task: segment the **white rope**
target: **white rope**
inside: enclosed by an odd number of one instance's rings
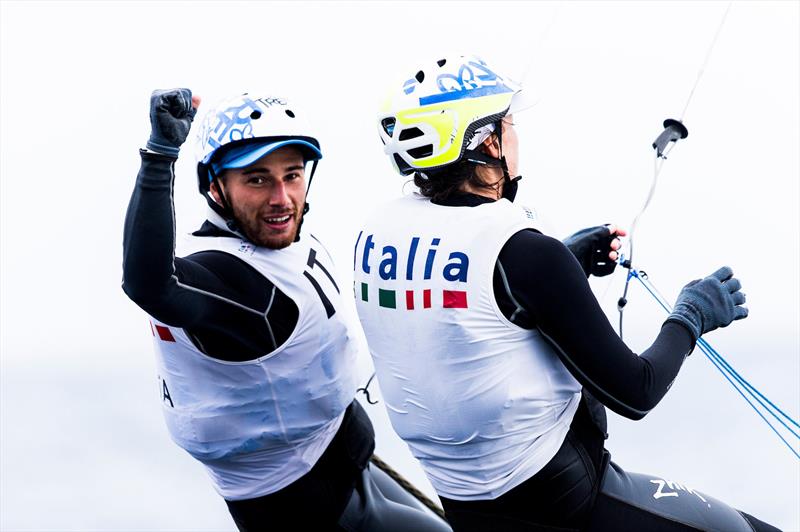
[[[679,119],[682,122],[695,91],[703,75],[709,61],[712,52],[715,46],[731,7],[733,3],[732,0],[729,2],[717,28],[716,32],[708,49],[705,58],[699,71],[694,85],[691,90],[688,98]]]

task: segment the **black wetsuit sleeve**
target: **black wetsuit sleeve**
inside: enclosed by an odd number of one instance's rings
[[[123,243],[123,291],[143,309],[158,320],[177,327],[190,326],[203,319],[207,310],[208,298],[189,290],[180,289],[175,267],[182,261],[174,258],[175,242],[175,225],[173,209],[172,192],[174,177],[174,159],[157,154],[141,151],[142,161],[125,219]],[[196,277],[212,275],[188,264],[183,268],[191,275]]]
[[[596,300],[580,265],[568,249],[559,241],[529,229],[514,234],[505,245],[498,258],[495,276],[495,296],[505,315],[525,328],[536,327],[551,344],[562,361],[576,379],[607,407],[619,414],[632,419],[641,419],[661,400],[675,379],[684,359],[694,347],[692,335],[678,323],[665,323],[651,346],[638,356],[625,345],[615,332]]]
[[[226,360],[239,361],[260,357],[274,350],[289,337],[297,322],[298,310],[294,302],[251,266],[238,258],[218,251],[205,251],[182,258],[175,258],[175,227],[172,191],[174,176],[174,159],[142,150],[142,161],[125,219],[123,246],[123,290],[138,305],[150,315],[168,325],[183,328],[198,348],[210,356]],[[225,232],[207,223],[204,227],[209,236],[225,236]]]

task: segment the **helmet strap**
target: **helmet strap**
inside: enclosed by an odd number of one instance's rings
[[[233,210],[224,193],[220,178],[213,169],[211,165],[208,165],[208,171],[212,181],[216,186],[221,205],[215,201],[213,197],[210,198],[212,208],[225,219],[229,230],[233,232],[238,232],[238,227],[234,215]],[[210,196],[210,191],[206,193]]]
[[[496,128],[500,152],[500,165],[502,169],[504,183],[502,197],[512,202],[514,201],[518,190],[518,182],[523,177],[519,175],[512,178],[509,173],[507,162],[505,157],[502,152],[502,133],[503,127],[502,118],[498,122]]]
[[[310,204],[305,200],[301,217],[300,218],[296,235],[294,242],[300,241],[300,234],[305,215],[309,212],[310,208]],[[310,171],[306,193],[306,199],[307,199],[310,188],[318,163],[318,159],[313,161],[312,162],[312,166]]]
[[[498,158],[493,157],[478,149],[468,150],[465,151],[465,160],[473,164],[485,166],[498,167],[502,170],[503,176],[499,179],[503,181],[503,193],[496,199],[505,198],[512,202],[516,195],[518,187],[518,182],[522,176],[516,176],[512,178],[509,173],[507,162],[505,157],[502,153],[502,119],[496,123],[495,130],[499,147],[500,157]],[[500,181],[485,185],[486,188],[494,188]]]
[[[470,163],[477,165],[493,167],[498,167],[502,165],[501,159],[493,157],[477,149],[465,150],[465,160]]]
[[[502,157],[501,162],[504,174],[504,183],[502,197],[512,202],[514,201],[518,190],[518,182],[522,179],[521,175],[510,177],[505,157]]]

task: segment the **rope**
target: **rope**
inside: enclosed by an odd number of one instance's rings
[[[655,155],[653,179],[646,199],[641,209],[632,222],[630,231],[628,235],[628,256],[620,256],[620,262],[629,269],[629,273],[626,279],[622,295],[618,301],[619,325],[618,327],[620,339],[624,340],[623,333],[623,316],[624,308],[627,303],[627,296],[630,280],[632,276],[630,272],[633,271],[633,262],[634,238],[637,226],[641,217],[647,209],[655,193],[658,182],[658,178],[661,172],[667,153],[662,157]],[[674,144],[672,142],[669,147],[670,152]]]
[[[694,85],[691,90],[688,98],[679,119],[682,122],[695,91],[702,77],[718,38],[724,25],[733,2],[731,0],[728,4],[717,28],[714,36],[707,52],[703,63],[699,71]]]
[[[722,371],[726,372],[732,377],[766,410],[797,438],[800,439],[800,433],[796,432],[780,418],[783,417],[796,427],[800,429],[800,424],[788,415],[745,379],[703,338],[699,338],[697,343],[706,356]],[[672,311],[670,306],[649,280],[645,272],[638,272],[634,270],[633,274],[658,303],[668,314]]]
[[[374,464],[402,487],[406,491],[413,496],[422,504],[442,519],[446,521],[445,513],[442,508],[435,503],[392,468],[385,462],[376,455],[373,454],[370,460]]]
[[[725,378],[759,416],[799,460],[800,455],[758,408],[745,394],[749,394],[758,404],[796,438],[800,439],[800,435],[787,425],[781,417],[785,418],[793,425],[800,428],[800,424],[778,407],[744,378],[703,338],[698,338],[697,345],[706,357],[722,374]],[[645,272],[631,269],[628,275],[637,279],[647,291],[667,313],[671,313],[671,307],[652,283]]]
[[[633,220],[628,237],[628,257],[620,256],[620,263],[631,271],[633,267],[633,250],[634,236],[639,220],[648,207],[655,193],[659,175],[667,156],[678,140],[674,138],[675,142],[670,142],[663,153],[659,153],[655,143],[653,145],[657,152],[652,183],[647,197],[642,208]],[[682,123],[696,89],[702,78],[725,22],[733,2],[730,1],[717,27],[714,35],[690,92],[678,122]],[[623,340],[623,328],[624,308],[627,303],[627,295],[629,283],[632,276],[629,274],[626,279],[622,295],[619,299],[617,305],[619,316],[619,336]]]

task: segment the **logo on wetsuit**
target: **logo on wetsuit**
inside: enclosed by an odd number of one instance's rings
[[[653,479],[649,481],[658,486],[653,496],[654,499],[659,499],[665,497],[679,497],[679,490],[696,496],[710,507],[710,504],[698,493],[691,488],[678,483],[662,479]],[[675,490],[673,491],[664,491],[665,487],[669,490]]]
[[[422,281],[431,280],[434,274],[440,274],[445,281],[467,283],[469,264],[469,258],[466,253],[452,250],[443,266],[441,259],[437,260],[437,253],[442,239],[435,237],[431,239],[427,252],[420,251],[421,237],[413,236],[407,246],[399,246],[388,244],[380,247],[380,258],[373,261],[372,251],[377,247],[372,234],[367,236],[361,249],[360,261],[357,260],[363,231],[356,242],[356,255],[354,259],[354,270],[359,265],[364,274],[374,275],[373,268],[377,268],[377,273],[382,281],[394,281],[398,279],[398,268],[405,266],[405,275],[399,275],[407,281],[419,279],[419,271],[415,271],[415,261],[418,255],[424,255],[424,267],[422,274]],[[405,310],[426,309],[432,307],[432,289],[426,288],[402,291],[377,287],[377,302],[380,307],[398,309],[398,292],[405,293]],[[443,289],[441,303],[442,308],[468,308],[467,291]],[[361,301],[368,302],[371,290],[370,283],[360,282],[360,294]],[[436,295],[438,307],[438,290]]]

